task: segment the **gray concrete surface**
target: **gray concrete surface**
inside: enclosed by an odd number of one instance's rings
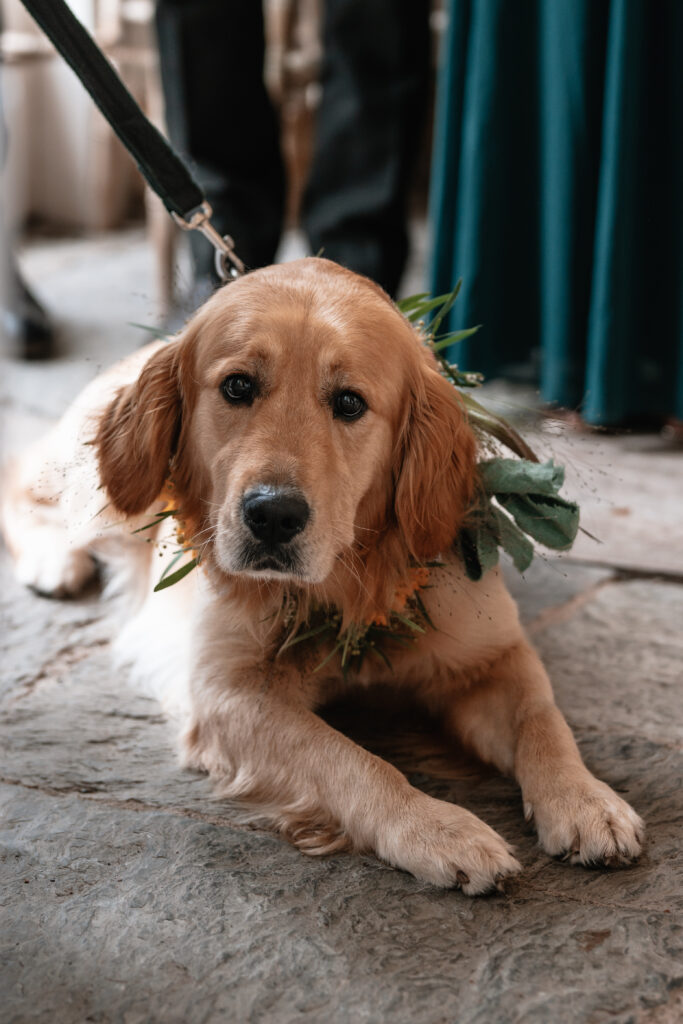
[[[347,856],[312,861],[269,834],[237,825],[231,806],[213,800],[204,777],[177,768],[168,728],[155,703],[134,693],[108,663],[111,619],[96,593],[63,604],[37,597],[14,584],[6,556],[0,556],[0,660],[0,1021],[4,1022],[189,1022],[370,1022],[374,1024],[564,1024],[671,1024],[683,1019],[682,791],[683,542],[677,541],[683,457],[652,438],[555,436],[532,424],[537,444],[560,445],[570,458],[570,483],[578,489],[604,545],[584,540],[573,558],[537,560],[524,579],[508,575],[589,766],[633,803],[649,824],[648,851],[637,866],[620,871],[588,871],[552,861],[540,852],[522,817],[517,787],[446,746],[433,723],[397,714],[385,733],[371,712],[359,719],[347,705],[331,713],[336,724],[390,760],[428,793],[464,804],[513,842],[525,871],[503,895],[477,900],[428,887],[367,857]],[[127,322],[155,322],[150,257],[138,233],[109,240],[43,244],[26,253],[25,266],[63,325],[62,357],[34,367],[10,362],[2,375],[5,451],[40,431],[96,368],[136,345],[141,334]]]

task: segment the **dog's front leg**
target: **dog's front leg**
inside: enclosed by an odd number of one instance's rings
[[[570,729],[554,701],[550,682],[540,659],[529,643],[522,639],[498,659],[485,678],[454,696],[444,709],[448,724],[472,750],[505,773],[514,775],[521,786],[526,818],[534,819],[542,847],[550,854],[566,856],[573,863],[614,865],[631,861],[640,854],[644,826],[637,814],[611,788],[594,777],[584,765]]]
[[[286,674],[272,679],[242,671],[238,684],[213,675],[195,686],[195,714],[185,739],[188,763],[210,772],[222,796],[247,801],[308,853],[330,852],[344,845],[374,852],[384,860],[438,886],[460,886],[468,895],[485,892],[497,885],[500,879],[520,869],[506,842],[478,818],[462,808],[434,799],[411,786],[400,772],[326,724],[294,690]]]

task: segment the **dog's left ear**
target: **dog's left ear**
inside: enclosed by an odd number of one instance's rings
[[[451,385],[426,360],[413,390],[410,414],[404,427],[396,462],[394,507],[398,525],[411,555],[420,562],[435,557],[449,548],[458,532],[473,499],[476,485],[476,443],[460,398]]]
[[[123,388],[102,414],[95,441],[102,483],[114,506],[125,514],[136,514],[144,511],[158,498],[166,479],[180,429],[181,401],[178,365],[179,342],[171,342],[154,354],[144,366],[137,381]]]

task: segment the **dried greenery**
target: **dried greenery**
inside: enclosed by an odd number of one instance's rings
[[[447,358],[446,351],[479,330],[479,326],[459,331],[440,333],[441,326],[456,301],[462,284],[459,280],[452,292],[433,298],[424,293],[403,300],[397,304],[403,315],[420,330],[424,342],[434,354],[442,374],[458,391],[467,410],[470,423],[485,439],[493,439],[510,449],[518,459],[495,458],[478,463],[482,486],[477,503],[454,543],[470,578],[477,580],[498,562],[500,547],[510,555],[516,568],[522,573],[529,567],[534,555],[534,541],[553,549],[570,548],[579,527],[579,510],[577,505],[559,496],[559,490],[564,480],[564,468],[549,462],[542,465],[533,450],[507,421],[488,410],[473,398],[471,390],[484,382],[482,374],[463,371]]]

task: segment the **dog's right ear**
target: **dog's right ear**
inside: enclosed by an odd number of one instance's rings
[[[115,509],[130,515],[142,512],[158,498],[169,472],[169,464],[174,452],[181,426],[181,396],[179,372],[179,342],[170,342],[154,354],[145,365],[137,381],[123,388],[102,415],[94,442],[98,457],[101,481]]]

